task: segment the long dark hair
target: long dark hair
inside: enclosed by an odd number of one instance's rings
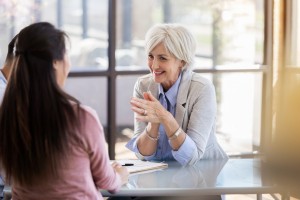
[[[0,110],[0,160],[6,173],[7,180],[11,180],[20,184],[33,184],[42,179],[43,180],[59,176],[59,168],[62,166],[70,146],[70,141],[76,141],[76,134],[78,126],[78,116],[80,108],[78,100],[67,94],[61,89],[57,82],[53,62],[63,60],[66,52],[66,34],[47,22],[40,22],[28,26],[21,30],[15,45],[15,55],[11,74]]]

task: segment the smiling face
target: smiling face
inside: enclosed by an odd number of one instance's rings
[[[182,68],[184,66],[184,62],[178,59],[168,52],[165,47],[162,43],[159,43],[148,55],[148,65],[153,77],[154,81],[161,84],[165,90],[167,90],[175,83],[178,78]]]

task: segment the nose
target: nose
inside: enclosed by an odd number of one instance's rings
[[[155,57],[152,61],[152,63],[151,64],[153,65],[151,65],[152,69],[158,69],[159,67],[159,66],[158,62],[156,58]]]

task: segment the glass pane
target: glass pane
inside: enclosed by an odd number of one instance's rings
[[[0,11],[1,9],[0,16],[0,63],[4,63],[4,59],[6,58],[7,46],[10,41],[21,29],[35,21],[41,21],[47,17],[47,21],[53,23],[55,22],[52,16],[55,16],[56,12],[55,8],[52,12],[43,12],[46,7],[52,8],[54,0],[50,0],[46,2],[31,0],[24,1],[22,0],[16,0],[14,1],[0,1]]]
[[[201,74],[205,77],[213,82],[216,92],[218,109],[217,118],[217,136],[221,145],[229,154],[242,153],[247,153],[258,150],[260,145],[261,108],[262,90],[262,72],[256,73],[232,73],[210,74]]]
[[[62,2],[61,8],[62,12],[62,27],[69,35],[71,39],[71,45],[72,45],[70,54],[73,67],[73,71],[90,70],[106,70],[108,66],[107,52],[108,42],[107,26],[108,18],[108,0],[66,0]]]
[[[230,154],[239,153],[248,153],[257,150],[260,144],[260,125],[261,117],[262,73],[224,73],[222,74],[201,74],[205,77],[212,81],[216,88],[217,102],[218,106],[217,123],[217,136],[220,143],[226,152]],[[118,128],[116,150],[116,158],[135,158],[134,154],[125,148],[126,142],[132,137],[133,127],[133,114],[130,108],[129,102],[133,92],[134,84],[138,76],[122,76],[117,78],[117,124]]]
[[[63,0],[65,1],[49,0],[45,1],[41,0],[29,0],[25,1],[21,0],[17,0],[13,1],[0,1],[0,52],[0,60],[3,64],[7,51],[7,45],[16,33],[26,26],[34,22],[43,21],[47,21],[62,29],[70,36],[71,46],[70,56],[73,67],[72,71],[93,70],[106,70],[108,66],[107,52],[108,42],[107,24],[108,24],[108,0]]]
[[[261,64],[263,57],[264,12],[263,1],[250,0],[234,1],[220,1],[210,0],[206,1],[192,0],[188,1],[184,0],[118,0],[117,25],[117,38],[116,61],[118,70],[127,69],[132,70],[146,67],[146,59],[143,42],[146,31],[154,24],[167,22],[184,24],[194,35],[197,41],[197,56],[195,68],[222,68],[226,65],[230,64],[228,68],[259,68],[253,64]]]
[[[127,158],[136,158],[134,154],[125,147],[125,145],[129,139],[133,136],[133,124],[134,116],[132,111],[131,110],[130,100],[133,94],[133,91],[134,85],[136,81],[139,76],[135,76],[131,75],[129,76],[121,76],[117,77],[117,82],[116,86],[117,86],[116,100],[117,104],[116,113],[117,130],[118,130],[116,137],[116,139],[117,137],[115,150],[116,154],[116,159]]]
[[[76,98],[83,104],[91,107],[96,110],[96,111],[104,128],[107,124],[107,114],[106,116],[107,110],[107,79],[104,77],[69,77],[66,82],[65,87],[66,92],[67,92]]]
[[[226,73],[222,74],[216,74],[211,76],[216,89],[218,108],[218,114],[217,133],[221,144],[226,151],[230,153],[251,152],[258,149],[260,142],[261,105],[262,93],[262,73]]]

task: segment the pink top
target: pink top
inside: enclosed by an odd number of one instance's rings
[[[12,194],[14,200],[29,200],[41,199],[45,200],[47,199],[52,200],[56,199],[73,200],[101,200],[103,198],[97,188],[105,189],[113,193],[117,191],[121,186],[121,179],[111,166],[105,142],[104,134],[102,126],[95,111],[87,106],[81,106],[85,112],[86,122],[81,129],[86,130],[81,133],[82,137],[82,145],[73,146],[68,157],[68,161],[69,165],[61,169],[62,174],[57,180],[44,182],[42,178],[39,184],[31,187],[21,186],[15,184],[13,185]]]

